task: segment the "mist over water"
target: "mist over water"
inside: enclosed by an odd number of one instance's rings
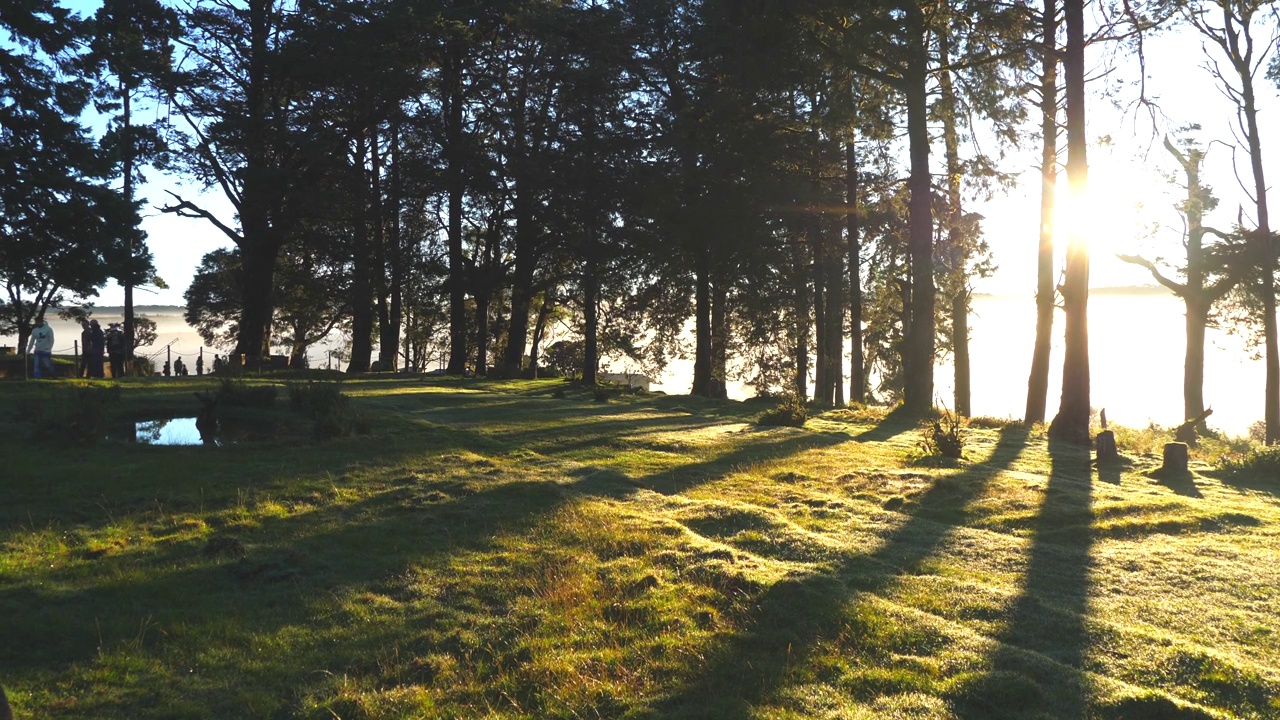
[[[1178,424],[1182,419],[1182,380],[1185,345],[1184,307],[1180,300],[1168,293],[1145,292],[1134,294],[1096,293],[1089,300],[1091,375],[1091,406],[1106,409],[1109,421],[1139,428],[1153,422],[1166,427]],[[971,323],[972,408],[974,415],[1021,418],[1024,411],[1036,311],[1032,297],[978,295],[974,297]],[[1208,425],[1232,435],[1246,435],[1250,424],[1262,418],[1265,367],[1241,338],[1211,327],[1206,338],[1205,401],[1215,410]],[[167,357],[181,358],[194,375],[195,361],[203,349],[206,370],[210,369],[214,352],[182,318],[182,307],[141,306],[138,313],[157,322],[157,343],[140,349],[140,354],[151,356],[159,369]],[[654,379],[652,389],[674,394],[688,393],[692,383],[692,359],[673,361],[662,376]],[[1051,419],[1060,401],[1063,318],[1060,312],[1055,316],[1048,410]],[[79,325],[53,318],[56,354],[70,354],[80,335]],[[946,359],[935,370],[936,399],[945,406],[953,407],[953,368]],[[326,367],[328,350],[341,342],[336,338],[328,344],[312,347],[309,353],[311,367]],[[97,308],[93,316],[104,326],[122,320],[121,308]],[[743,400],[753,392],[741,382],[728,382],[729,397]],[[623,372],[629,369],[624,361],[606,364],[605,371]],[[0,337],[0,346],[16,346],[16,337]]]
[[[137,355],[152,358],[158,372],[167,359],[176,360],[180,358],[194,376],[196,359],[203,354],[206,372],[211,370],[214,353],[226,355],[226,348],[217,349],[206,345],[196,330],[187,324],[183,316],[184,308],[175,306],[137,306],[136,315],[154,320],[157,327],[157,337],[154,343],[138,348]],[[71,355],[80,338],[81,330],[80,324],[59,319],[51,311],[49,315],[50,324],[55,334],[55,355]],[[112,322],[123,322],[123,309],[118,307],[95,307],[91,317],[98,320],[104,332]],[[311,347],[308,353],[312,367],[325,367],[327,352],[338,340],[335,335],[334,340]],[[0,346],[15,346],[17,341],[16,335],[0,336]]]
[[[1185,354],[1185,307],[1180,299],[1166,292],[1134,294],[1094,293],[1089,300],[1091,407],[1107,410],[1108,421],[1132,427],[1144,427],[1151,422],[1168,427],[1184,420],[1182,383]],[[972,406],[974,415],[1023,416],[1035,326],[1035,308],[1033,298],[978,296],[973,301],[972,336]],[[1246,435],[1250,424],[1262,418],[1266,368],[1241,337],[1211,327],[1206,334],[1204,399],[1214,411],[1208,425],[1232,435]],[[1061,394],[1064,317],[1059,311],[1054,322],[1047,420],[1055,414]],[[938,396],[951,406],[953,370],[949,364],[936,372]]]
[[[1142,428],[1153,422],[1166,427],[1182,423],[1183,405],[1182,383],[1185,346],[1185,310],[1181,300],[1165,291],[1129,293],[1102,292],[1091,295],[1089,303],[1091,407],[1107,410],[1108,422]],[[971,402],[973,415],[1023,418],[1035,328],[1034,297],[975,295],[971,319]],[[1246,435],[1250,424],[1262,418],[1266,368],[1242,338],[1211,327],[1206,336],[1204,398],[1215,413],[1208,420],[1209,426],[1232,435]],[[1060,402],[1064,316],[1055,312],[1046,420],[1052,419]],[[692,361],[675,362],[654,388],[670,393],[688,393],[692,382]],[[935,402],[953,409],[954,368],[948,356],[935,369]],[[741,383],[729,382],[729,397],[743,400],[753,392]],[[848,360],[845,356],[846,392]]]

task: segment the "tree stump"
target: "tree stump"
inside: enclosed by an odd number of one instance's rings
[[[1109,430],[1104,430],[1096,436],[1096,461],[1098,465],[1118,462],[1119,458],[1114,432]]]
[[[1180,442],[1173,442],[1164,444],[1162,472],[1167,472],[1184,473],[1188,471],[1189,453],[1189,447],[1186,443]]]

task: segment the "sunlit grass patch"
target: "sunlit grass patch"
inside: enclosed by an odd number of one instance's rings
[[[22,717],[370,717],[1107,718],[1272,718],[1280,665],[1277,495],[1255,473],[1242,481],[1199,466],[1183,483],[1143,475],[1157,459],[1139,454],[1112,474],[1093,467],[1090,449],[1049,443],[1040,429],[983,421],[968,424],[964,462],[948,469],[906,464],[914,422],[874,408],[824,412],[801,428],[757,428],[758,404],[630,394],[595,404],[586,389],[564,383],[387,377],[351,380],[342,389],[372,422],[365,437],[275,439],[226,449],[159,449],[113,444],[52,454],[5,441],[7,501],[0,506],[0,614],[8,618],[0,674]],[[182,405],[189,386],[126,384],[121,405],[133,414]]]

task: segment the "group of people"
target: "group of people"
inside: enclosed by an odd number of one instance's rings
[[[169,360],[166,360],[163,367],[163,375],[166,377],[173,376],[182,377],[190,375],[190,370],[180,356],[174,360],[171,368]],[[197,357],[196,364],[196,375],[203,375],[203,357]]]
[[[82,328],[81,339],[82,355],[78,376],[93,378],[105,378],[105,361],[109,361],[112,378],[124,377],[127,354],[127,339],[120,323],[110,323],[107,330],[103,330],[96,319],[81,322]]]
[[[104,331],[96,319],[82,320],[81,347],[82,351],[77,376],[92,378],[105,378],[105,363],[109,360],[112,378],[124,377],[127,354],[127,339],[120,323],[110,323],[108,329]],[[56,371],[51,357],[55,340],[54,331],[42,317],[38,325],[33,329],[28,342],[27,352],[34,360],[34,379],[56,378]]]
[[[113,322],[104,331],[96,319],[81,320],[82,330],[80,341],[81,355],[77,376],[89,378],[104,378],[108,361],[112,378],[119,378],[127,375],[128,341],[121,323]],[[27,346],[27,354],[34,359],[34,379],[52,378],[57,376],[52,357],[54,342],[54,331],[42,317],[31,333]],[[166,359],[162,371],[164,376],[188,376],[191,370],[179,356],[172,364]],[[195,375],[204,375],[205,364],[202,354],[195,361]],[[212,369],[216,374],[224,364],[221,358],[215,354]]]

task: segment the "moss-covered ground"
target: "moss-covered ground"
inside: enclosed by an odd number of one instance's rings
[[[153,447],[93,429],[86,443],[61,432],[52,405],[74,414],[83,394],[71,383],[0,382],[0,677],[20,718],[967,718],[1163,719],[1280,717],[1280,477],[1215,471],[1203,452],[1185,476],[1159,476],[1149,436],[1121,434],[1122,466],[1094,469],[1088,448],[1047,442],[1042,429],[988,421],[966,429],[965,459],[945,464],[920,457],[917,422],[878,410],[835,410],[811,418],[803,429],[755,425],[768,404],[617,393],[606,402],[564,381],[495,382],[389,377],[347,381],[349,434],[317,440],[282,388],[273,408],[245,408],[223,422],[242,429],[217,447]],[[194,379],[125,381],[95,421],[101,425],[196,413],[195,391],[215,386]]]

